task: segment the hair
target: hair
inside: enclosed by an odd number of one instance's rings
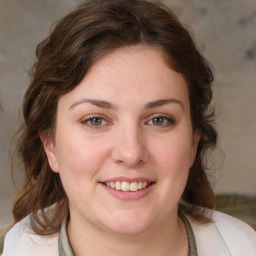
[[[57,106],[59,98],[71,91],[79,84],[96,61],[104,55],[118,48],[137,45],[144,45],[160,48],[166,61],[172,69],[182,74],[186,79],[189,93],[192,127],[201,131],[201,135],[195,160],[190,170],[187,183],[179,205],[179,212],[184,213],[198,221],[210,221],[210,218],[202,208],[215,208],[215,198],[207,177],[207,152],[216,146],[217,134],[213,126],[214,113],[208,111],[212,96],[211,84],[214,78],[208,63],[201,55],[188,31],[178,20],[171,10],[162,5],[141,0],[92,0],[86,2],[59,21],[48,37],[38,45],[36,51],[37,59],[30,73],[31,77],[31,83],[24,96],[23,109],[24,122],[20,130],[16,146],[17,154],[23,165],[25,176],[25,181],[13,204],[14,223],[18,222],[30,213],[31,219],[31,226],[36,233],[43,235],[52,234],[59,231],[64,216],[69,213],[68,199],[61,182],[59,174],[51,171],[43,145],[40,139],[40,133],[45,132],[50,136],[54,136],[54,130],[56,119]]]

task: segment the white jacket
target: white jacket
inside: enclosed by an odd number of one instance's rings
[[[193,230],[196,242],[198,252],[198,256],[256,256],[256,232],[249,226],[243,222],[237,219],[227,215],[219,212],[213,211],[213,223],[207,224],[199,224],[194,222],[189,219]]]
[[[256,232],[246,224],[232,217],[215,211],[213,211],[213,222],[208,224],[199,224],[188,218],[194,233],[198,252],[198,256],[256,256]],[[6,235],[4,246],[4,250],[2,256],[59,256],[58,247],[58,233],[47,237],[34,234],[32,230],[29,227],[29,219],[27,217],[13,227]]]

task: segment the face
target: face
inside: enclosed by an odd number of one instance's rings
[[[59,173],[65,190],[69,199],[71,220],[119,234],[135,234],[159,227],[177,217],[177,205],[186,184],[189,170],[194,160],[198,141],[200,136],[198,132],[193,133],[190,116],[190,106],[187,85],[182,75],[169,68],[163,60],[161,50],[152,47],[138,46],[117,49],[98,60],[80,84],[71,92],[61,97],[58,103],[55,139],[43,139],[49,163],[53,171]]]

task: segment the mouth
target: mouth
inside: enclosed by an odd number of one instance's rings
[[[136,181],[131,182],[123,181],[113,181],[109,182],[102,182],[102,184],[108,187],[118,191],[129,192],[137,192],[137,191],[145,189],[153,185],[155,182],[140,181],[136,182]]]

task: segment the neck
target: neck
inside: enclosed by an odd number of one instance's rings
[[[85,223],[85,225],[81,225],[81,222],[78,227],[75,222],[71,219],[68,224],[67,230],[70,243],[76,256],[81,256],[85,254],[89,256],[97,255],[112,256],[122,255],[123,256],[156,256],[154,255],[163,256],[172,256],[170,255],[181,256],[188,255],[188,241],[185,227],[182,221],[177,217],[175,218],[171,218],[161,225],[156,225],[154,227],[139,234],[126,235],[113,233],[102,229],[99,229],[89,223]]]

